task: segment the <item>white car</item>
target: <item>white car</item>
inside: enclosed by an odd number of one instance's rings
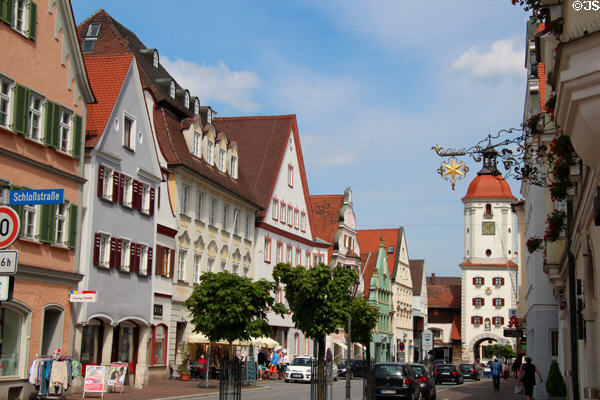
[[[285,381],[288,382],[296,381],[305,382],[310,382],[311,380],[312,359],[309,357],[295,357],[293,361],[287,366],[285,374]],[[332,377],[336,382],[338,378],[338,369],[337,365],[333,362]]]

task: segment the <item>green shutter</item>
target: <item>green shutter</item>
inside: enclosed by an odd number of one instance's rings
[[[29,30],[28,35],[30,39],[35,40],[36,38],[36,34],[37,12],[37,4],[30,0],[29,5]]]
[[[28,136],[29,131],[28,126],[28,107],[30,99],[30,90],[27,88],[18,84],[15,84],[15,100],[14,109],[13,130],[18,133],[24,135]]]
[[[80,158],[82,145],[81,143],[82,129],[82,117],[76,114],[74,116],[74,122],[73,127],[74,125],[73,142],[73,149],[72,153],[75,158]]]
[[[69,208],[69,227],[68,242],[67,244],[69,248],[75,248],[76,243],[77,223],[77,206],[71,204]]]
[[[53,243],[55,236],[55,228],[56,204],[44,204],[41,206],[40,227],[40,242],[47,243]]]
[[[45,128],[44,141],[47,146],[52,146],[52,131],[54,112],[54,108],[58,106],[52,101],[46,100],[45,105]]]
[[[17,213],[19,215],[20,227],[18,238],[23,237],[24,229],[24,206],[22,205],[11,205],[13,206],[9,206],[14,209]],[[14,185],[10,185],[10,190],[13,191],[18,190],[22,190],[23,188]]]
[[[6,0],[0,0],[0,20],[6,22],[6,11],[8,7],[8,1]]]
[[[14,4],[13,0],[0,0],[0,19],[8,24],[12,26],[13,14],[13,10]]]

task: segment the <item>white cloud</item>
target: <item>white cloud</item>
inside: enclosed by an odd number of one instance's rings
[[[181,86],[190,90],[191,94],[199,97],[202,104],[209,104],[215,101],[224,103],[235,109],[245,113],[256,111],[262,107],[254,98],[254,91],[261,86],[262,81],[257,73],[250,71],[231,71],[229,67],[222,62],[217,65],[203,65],[177,58],[174,62],[163,56],[160,61]]]
[[[523,62],[524,58],[524,51],[515,38],[495,41],[487,51],[476,47],[472,47],[453,62],[451,67],[453,71],[464,73],[470,77],[482,79],[493,77],[522,77],[525,71]]]

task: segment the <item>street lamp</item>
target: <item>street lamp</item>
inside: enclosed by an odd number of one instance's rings
[[[351,315],[352,302],[351,302],[347,320],[347,344],[346,371],[345,400],[351,400],[351,351],[352,347],[351,332],[351,326],[352,322]],[[360,268],[360,264],[354,268],[357,276],[355,283],[352,289],[351,297],[354,299],[357,293],[360,282],[358,275],[358,271]]]

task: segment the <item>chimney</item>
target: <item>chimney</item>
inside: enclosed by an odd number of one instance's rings
[[[435,273],[432,273],[431,278],[431,284],[435,284]]]

